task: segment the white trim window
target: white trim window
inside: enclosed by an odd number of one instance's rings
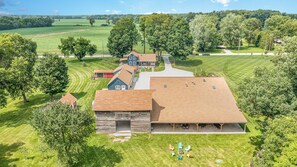
[[[134,66],[136,66],[136,62],[134,60],[133,65]]]
[[[120,85],[115,85],[115,89],[118,90],[122,89],[121,88]]]
[[[124,85],[122,85],[121,88],[122,90],[126,90],[126,86]]]

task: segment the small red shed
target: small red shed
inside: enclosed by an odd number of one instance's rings
[[[114,70],[94,70],[94,79],[101,78],[112,78],[114,76],[113,71]]]

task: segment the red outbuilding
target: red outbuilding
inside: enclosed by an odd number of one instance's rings
[[[101,78],[112,78],[114,76],[113,71],[114,70],[94,70],[94,79]]]

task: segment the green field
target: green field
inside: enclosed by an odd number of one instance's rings
[[[97,46],[97,54],[109,54],[107,47],[106,47],[109,34],[113,26],[102,27],[101,24],[105,23],[105,20],[96,20],[94,27],[91,27],[87,19],[61,19],[60,21],[58,20],[55,21],[52,27],[30,28],[26,28],[10,30],[0,31],[0,34],[5,33],[18,33],[26,37],[31,39],[36,42],[38,46],[37,51],[39,55],[46,52],[52,53],[56,53],[60,54],[58,47],[61,38],[67,38],[68,36],[77,37],[82,37],[91,40],[91,42]],[[141,44],[135,46],[135,49],[141,52],[142,48]]]
[[[260,132],[255,129],[256,125],[254,118],[247,117],[249,121],[248,126],[248,133],[245,135],[162,135],[134,134],[130,141],[123,143],[113,143],[111,139],[106,135],[101,135],[93,134],[88,140],[88,150],[81,155],[81,162],[78,166],[181,166],[217,166],[214,160],[219,159],[223,160],[222,166],[230,167],[237,166],[248,166],[256,146],[252,143],[257,143],[256,136],[260,136]],[[22,99],[10,100],[7,108],[1,109],[0,116],[0,166],[28,166],[32,167],[47,166],[61,166],[57,160],[56,154],[45,146],[41,141],[29,123],[31,115],[31,111],[35,108],[43,105],[50,100],[49,96],[43,94],[39,92],[34,92],[29,97],[30,103],[23,104]],[[255,66],[273,66],[270,61],[271,57],[251,56],[212,56],[208,57],[191,57],[186,62],[178,61],[176,67],[193,71],[201,69],[212,72],[225,77],[232,88],[235,88],[238,83],[246,76],[251,76],[253,70]],[[103,88],[107,86],[108,79],[91,80],[92,71],[95,69],[114,69],[118,63],[114,58],[91,58],[85,60],[87,67],[83,67],[80,61],[73,59],[67,59],[67,64],[69,68],[70,83],[67,91],[72,93],[78,98],[78,102],[86,112],[91,112],[91,103],[94,98],[95,91]],[[193,158],[180,161],[170,155],[168,148],[169,143],[175,146],[180,140],[185,145],[191,145],[192,149],[191,153]],[[54,98],[61,98],[61,93]]]

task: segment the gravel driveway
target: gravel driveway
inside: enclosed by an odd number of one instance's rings
[[[134,89],[150,89],[150,78],[153,77],[192,77],[194,76],[192,72],[181,70],[173,68],[169,60],[169,55],[164,55],[163,58],[165,66],[165,70],[160,72],[142,72],[139,74],[139,78],[135,85]]]

